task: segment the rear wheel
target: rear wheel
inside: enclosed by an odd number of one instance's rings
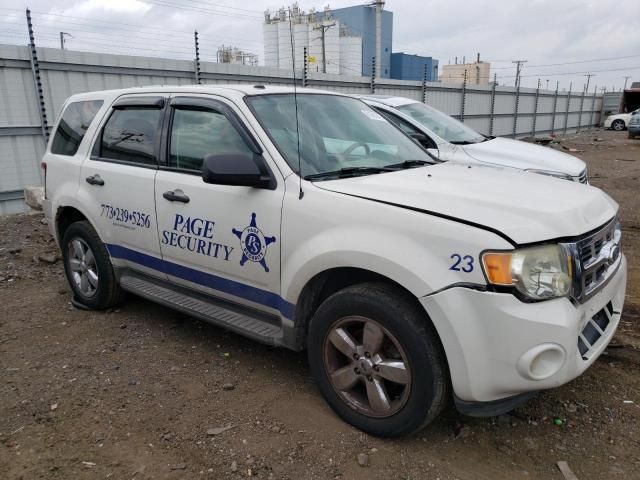
[[[350,424],[373,435],[392,437],[410,434],[424,427],[440,413],[448,396],[449,382],[445,357],[435,329],[425,314],[406,292],[390,285],[369,283],[349,287],[331,296],[319,308],[309,325],[308,354],[312,372],[324,397],[337,414]]]
[[[624,130],[625,126],[624,121],[619,119],[612,122],[612,129],[616,131],[620,131]]]
[[[66,276],[77,301],[84,306],[94,309],[103,309],[116,305],[122,301],[124,294],[117,283],[109,255],[105,246],[92,226],[86,221],[80,221],[70,225],[65,232],[61,245]]]

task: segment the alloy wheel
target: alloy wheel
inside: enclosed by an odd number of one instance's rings
[[[76,287],[85,297],[91,297],[96,294],[99,280],[97,266],[95,257],[89,245],[82,238],[74,238],[68,245],[68,259],[70,272]]]
[[[350,316],[338,320],[329,331],[324,342],[324,365],[332,387],[351,408],[369,417],[388,417],[399,411],[405,404],[409,396],[412,378],[407,357],[399,341],[379,323],[371,319],[358,316]]]

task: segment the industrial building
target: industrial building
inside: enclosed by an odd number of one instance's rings
[[[359,75],[362,70],[362,37],[355,35],[351,35],[340,21],[334,18],[331,11],[327,9],[323,12],[317,12],[313,9],[306,13],[300,10],[297,4],[293,4],[290,12],[282,7],[274,16],[267,10],[263,27],[265,51],[264,60],[265,66],[292,70],[294,59],[296,68],[301,68],[304,62],[304,49],[307,49],[310,70],[326,73]],[[292,42],[294,52],[292,56]]]
[[[438,60],[428,57],[399,53],[392,53],[393,27],[393,12],[384,9],[385,1],[375,0],[368,4],[331,10],[327,6],[322,12],[312,9],[308,12],[301,11],[296,2],[289,8],[281,8],[273,14],[267,9],[263,29],[265,51],[264,62],[266,66],[291,70],[293,59],[297,69],[303,65],[305,46],[308,53],[310,71],[349,75],[371,76],[373,68],[373,58],[376,58],[375,72],[377,78],[390,78],[404,80],[422,80],[427,66],[427,81],[437,81],[438,73]]]
[[[244,51],[236,47],[221,45],[217,51],[217,62],[222,63],[253,66],[258,66],[258,55]]]
[[[422,81],[426,77],[426,81],[431,82],[438,81],[438,60],[430,57],[408,54],[401,52],[391,54],[391,79]]]
[[[464,83],[465,71],[466,75],[467,84],[485,85],[490,83],[490,62],[485,62],[480,60],[480,56],[478,53],[477,61],[473,63],[457,63],[457,57],[455,64],[442,65],[442,75],[439,77],[441,82],[453,84],[460,84]]]
[[[281,8],[274,15],[269,11],[265,11],[265,21],[263,28],[265,51],[264,62],[266,66],[290,69],[294,58],[296,67],[303,65],[304,47],[308,49],[310,70],[327,73],[370,76],[372,71],[372,60],[375,55],[377,59],[376,76],[390,79],[392,42],[393,12],[383,11],[384,1],[377,1],[369,5],[362,5],[333,10],[326,7],[321,13],[312,8],[309,12],[302,12],[295,2],[290,9]],[[295,56],[292,55],[292,47],[291,28],[293,28],[293,40]]]
[[[385,1],[377,1],[367,5],[361,5],[331,10],[331,16],[341,23],[351,35],[359,36],[362,40],[361,56],[362,61],[361,76],[371,76],[372,68],[372,59],[376,56],[376,76],[380,78],[391,78],[391,62],[393,27],[393,12],[383,9]],[[380,31],[380,44],[377,46],[377,31]]]

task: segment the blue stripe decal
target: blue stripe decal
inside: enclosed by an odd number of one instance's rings
[[[171,262],[115,244],[107,244],[107,249],[112,257],[127,260],[141,265],[209,288],[245,299],[278,310],[285,318],[294,319],[295,306],[274,293],[188,267]]]

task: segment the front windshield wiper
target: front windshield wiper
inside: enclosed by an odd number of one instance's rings
[[[366,166],[358,166],[356,167],[345,167],[338,170],[317,173],[304,176],[304,180],[309,180],[320,179],[330,177],[335,177],[340,178],[346,176],[373,174],[397,170],[395,168]]]
[[[408,160],[395,164],[388,165],[386,168],[393,169],[402,169],[413,168],[425,165],[431,165],[434,163],[424,160]]]
[[[469,141],[465,140],[461,141],[450,141],[449,143],[456,145],[470,145],[484,142],[490,139],[485,137],[482,138],[478,137],[477,141]]]

